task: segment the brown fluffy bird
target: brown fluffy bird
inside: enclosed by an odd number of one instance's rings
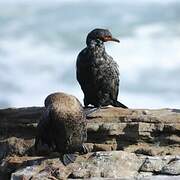
[[[87,149],[84,143],[87,139],[86,118],[81,104],[76,97],[63,93],[53,93],[48,96],[45,100],[45,111],[43,114],[37,127],[37,134],[35,144],[36,149],[39,142],[43,144],[47,144],[50,148],[63,154],[63,159],[64,165],[74,161],[74,157],[73,153],[78,152],[83,153],[87,153]]]

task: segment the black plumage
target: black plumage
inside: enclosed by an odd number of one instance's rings
[[[37,127],[37,133],[35,145],[36,151],[39,143],[43,144],[47,144],[50,148],[63,154],[70,153],[80,152],[81,153],[86,153],[87,149],[84,143],[87,139],[86,118],[81,103],[74,96],[63,93],[53,93],[48,96],[45,100],[45,110],[43,114]]]
[[[87,47],[80,52],[77,58],[76,67],[76,73],[77,79],[79,83],[84,94],[84,104],[86,108],[90,103],[96,107],[111,105],[118,107],[128,108],[117,100],[119,88],[119,72],[117,63],[113,59],[113,58],[106,53],[105,49],[104,42],[108,41],[112,41],[119,42],[119,40],[112,37],[111,33],[106,29],[95,29],[89,33],[86,40]]]

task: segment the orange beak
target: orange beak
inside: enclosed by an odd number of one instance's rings
[[[106,42],[106,41],[110,41],[119,42],[117,43],[121,42],[117,39],[113,37],[103,37],[103,41]]]

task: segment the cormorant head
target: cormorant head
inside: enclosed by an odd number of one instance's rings
[[[111,41],[120,42],[119,40],[113,37],[112,36],[112,35],[108,29],[95,29],[93,30],[89,33],[87,37],[86,42],[87,45],[91,43],[90,42],[94,40],[95,41],[99,41],[104,42]]]

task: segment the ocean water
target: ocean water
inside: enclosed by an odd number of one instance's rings
[[[30,0],[0,0],[0,108],[13,107],[36,106],[43,105],[44,98],[51,92],[62,91],[72,94],[78,97],[82,103],[83,99],[83,94],[76,80],[75,73],[75,68],[76,58],[78,54],[85,46],[85,40],[88,32],[97,27],[108,28],[114,36],[120,39],[121,43],[114,43],[110,42],[106,43],[107,52],[118,62],[120,71],[120,89],[119,100],[128,106],[134,108],[161,108],[165,107],[180,108],[180,0],[169,0],[165,2],[158,0],[151,0],[117,1],[119,0],[106,1],[66,0],[41,0],[34,2]]]

